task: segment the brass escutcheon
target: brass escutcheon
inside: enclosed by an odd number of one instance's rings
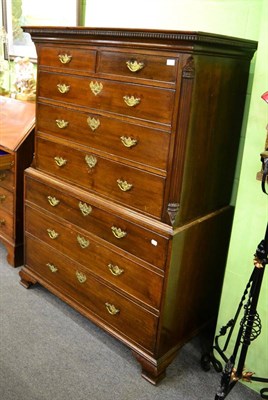
[[[55,121],[57,126],[59,127],[57,128],[63,129],[67,127],[69,123],[68,121],[58,119]]]
[[[87,123],[89,127],[90,127],[92,131],[95,131],[100,125],[100,120],[98,119],[93,118],[95,117],[88,117],[87,119]]]
[[[115,306],[107,302],[106,301],[105,306],[106,308],[109,313],[109,314],[114,315],[118,314],[121,311],[115,307]]]
[[[4,226],[6,222],[4,219],[1,219],[0,222],[0,226]]]
[[[128,105],[126,106],[133,107],[137,105],[141,102],[141,99],[140,98],[136,98],[133,96],[129,96],[125,95],[124,97],[123,95],[124,102]]]
[[[76,270],[76,274],[77,280],[81,283],[85,283],[87,279],[86,275],[81,272],[77,271]]]
[[[6,198],[6,196],[4,195],[0,195],[0,202],[3,202]]]
[[[124,271],[125,270],[120,268],[116,265],[114,265],[110,263],[108,266],[109,270],[110,271],[112,275],[116,276],[120,276]]]
[[[65,165],[67,162],[67,160],[61,157],[55,156],[57,157],[54,157],[55,162],[57,166],[61,167]]]
[[[90,168],[94,168],[96,166],[97,162],[97,158],[95,156],[91,155],[86,155],[85,158],[85,160],[87,164],[89,167]]]
[[[125,192],[131,190],[131,189],[133,186],[133,184],[131,184],[126,181],[124,181],[120,179],[118,179],[117,182],[118,186],[120,189],[121,190]]]
[[[86,203],[82,203],[81,200],[78,205],[79,205],[79,208],[83,216],[85,216],[89,215],[92,211],[92,207]]]
[[[81,248],[84,249],[88,247],[90,243],[89,240],[88,240],[83,237],[79,235],[77,235],[77,240]]]
[[[48,263],[45,265],[48,266],[48,267],[52,273],[54,273],[58,271],[58,269],[54,264]]]
[[[6,176],[6,174],[4,173],[0,173],[0,181],[1,181],[5,180]]]
[[[144,68],[144,62],[139,62],[136,60],[129,60],[125,62],[127,63],[126,64],[128,68],[131,72],[137,72],[142,69]]]
[[[72,55],[69,55],[65,53],[66,54],[59,54],[58,57],[60,61],[62,64],[66,64],[70,63],[70,62],[72,59]]]
[[[70,89],[70,85],[62,84],[57,84],[58,91],[63,94],[68,93]]]
[[[52,239],[54,240],[55,239],[60,235],[54,230],[52,229],[47,229],[48,236]]]
[[[53,207],[57,206],[60,202],[61,201],[55,198],[57,197],[47,196],[48,201],[51,206]]]
[[[91,81],[89,87],[90,85],[90,88],[92,92],[95,96],[99,94],[102,90],[103,89],[103,85],[100,81],[100,84],[99,82],[95,82]]]
[[[122,143],[125,147],[130,148],[134,146],[138,143],[138,140],[136,139],[130,138],[132,137],[121,136],[120,139]]]
[[[111,229],[113,234],[117,239],[121,239],[125,237],[127,234],[127,232],[122,230],[121,228],[118,228],[114,226],[112,226]]]

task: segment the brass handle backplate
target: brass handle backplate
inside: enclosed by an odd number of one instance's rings
[[[48,267],[52,273],[56,273],[58,270],[58,269],[54,264],[48,263],[45,265],[48,266]]]
[[[125,237],[127,234],[127,232],[122,230],[121,228],[118,228],[114,226],[112,226],[111,229],[113,234],[117,239],[121,239]]]
[[[91,169],[95,167],[97,163],[97,158],[95,156],[91,155],[86,155],[85,158],[85,160],[87,164]]]
[[[85,216],[89,215],[92,211],[92,207],[86,203],[82,203],[81,200],[78,205],[81,212],[83,216]]]
[[[100,125],[100,120],[98,119],[93,118],[95,117],[88,117],[87,119],[87,123],[89,127],[90,127],[92,131],[95,131]]]
[[[60,202],[61,201],[55,198],[57,197],[47,196],[48,201],[51,206],[53,207],[57,206]]]
[[[139,98],[137,98],[133,96],[129,96],[125,95],[127,96],[123,96],[124,101],[127,105],[127,106],[131,107],[135,107],[137,105],[141,102],[141,99]]]
[[[103,88],[103,84],[101,82],[99,83],[100,82],[95,82],[91,81],[89,87],[90,85],[90,88],[93,94],[96,96],[101,92]]]
[[[106,308],[109,313],[109,314],[114,315],[118,314],[121,311],[114,306],[114,305],[107,302],[106,301],[105,306]]]
[[[0,195],[0,202],[3,202],[6,198],[6,196],[4,195]]]
[[[118,179],[117,182],[118,186],[120,189],[121,190],[125,192],[131,190],[131,189],[133,186],[133,184],[131,184],[126,181],[124,181],[120,179]]]
[[[139,62],[136,60],[128,60],[126,63],[128,69],[132,72],[137,72],[142,69],[143,69],[145,64],[143,63],[145,62]]]
[[[5,180],[6,176],[6,174],[4,173],[0,173],[0,181],[1,181]]]
[[[69,55],[65,53],[66,54],[59,54],[58,57],[60,61],[62,64],[66,64],[70,63],[70,62],[72,59],[72,55]]]
[[[66,165],[67,161],[68,160],[61,157],[56,156],[55,158],[54,156],[54,160],[57,166],[61,167],[65,165]]]
[[[58,238],[59,234],[53,229],[47,229],[48,236],[52,239],[54,240],[54,239]]]
[[[81,248],[83,249],[87,248],[90,244],[89,240],[88,240],[83,237],[79,235],[77,235],[77,240]]]
[[[86,275],[81,272],[77,271],[76,270],[76,274],[77,280],[81,283],[85,283],[87,279]]]
[[[109,270],[110,271],[112,275],[116,276],[120,276],[124,271],[125,270],[120,268],[116,265],[114,265],[110,263],[108,266]]]
[[[122,136],[121,135],[120,139],[122,143],[125,147],[130,148],[136,145],[137,145],[138,141],[137,139],[134,139],[130,137]]]
[[[57,84],[57,88],[60,93],[63,94],[68,93],[70,89],[70,85],[62,84]]]
[[[0,222],[0,226],[4,226],[6,222],[4,219],[1,219]]]
[[[70,122],[60,119],[58,119],[55,121],[57,126],[59,127],[57,128],[63,129],[67,127],[69,123]]]

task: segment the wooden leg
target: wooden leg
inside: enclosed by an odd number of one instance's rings
[[[23,269],[21,269],[21,271],[19,273],[21,279],[20,284],[27,289],[32,285],[36,284],[37,282],[36,280]]]
[[[132,352],[134,356],[141,365],[142,369],[142,377],[151,383],[151,384],[156,385],[166,376],[166,369],[171,362],[172,362],[176,355],[176,353],[174,353],[165,358],[161,359],[160,361],[156,360],[151,361],[134,351],[132,351]]]

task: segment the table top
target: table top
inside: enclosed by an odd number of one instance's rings
[[[35,125],[35,102],[30,102],[22,101],[6,97],[0,96],[0,147],[15,151],[32,130]]]

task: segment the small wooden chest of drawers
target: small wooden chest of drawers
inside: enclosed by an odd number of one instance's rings
[[[134,355],[141,364],[143,377],[155,385],[165,374],[165,370],[181,346],[201,329],[216,319],[234,209],[230,204],[250,62],[256,48],[256,42],[202,33],[76,28],[47,28],[26,27],[36,45],[38,58],[37,118],[34,168],[27,169],[25,175],[25,264],[20,273],[22,285],[26,287],[38,282],[131,348]]]
[[[0,238],[7,250],[7,260],[10,265],[16,267],[23,264],[23,237],[24,233],[23,222],[23,203],[24,199],[23,192],[23,174],[25,169],[30,166],[33,158],[34,146],[35,104],[23,102],[5,97],[0,97],[0,115],[1,119],[0,126]]]

